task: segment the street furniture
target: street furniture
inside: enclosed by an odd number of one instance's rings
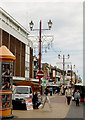
[[[0,118],[4,118],[13,117],[12,112],[12,82],[13,68],[13,62],[15,59],[15,57],[11,52],[6,46],[1,46],[0,49]]]

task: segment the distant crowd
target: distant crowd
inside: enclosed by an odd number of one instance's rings
[[[74,89],[72,89],[72,88],[68,86],[66,87],[62,86],[54,87],[49,87],[47,86],[44,91],[45,98],[43,99],[42,95],[40,99],[38,99],[38,93],[36,93],[38,92],[34,93],[33,98],[32,102],[33,100],[33,107],[34,109],[38,108],[36,109],[40,108],[44,108],[46,102],[47,100],[47,104],[48,102],[50,109],[52,107],[50,101],[49,97],[48,96],[49,93],[51,97],[53,94],[62,95],[60,96],[65,95],[67,100],[65,101],[67,101],[67,105],[71,105],[70,104],[71,99],[75,98],[74,99],[76,103],[76,106],[79,106],[80,96],[79,90],[74,91],[76,90]]]

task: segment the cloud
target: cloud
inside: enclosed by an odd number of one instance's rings
[[[80,69],[80,70],[82,74],[82,69],[83,49],[83,3],[81,2],[64,2],[66,1],[62,2],[52,2],[54,1],[46,2],[31,2],[24,0],[24,2],[17,2],[13,1],[8,2],[7,0],[3,0],[2,5],[3,8],[10,14],[20,23],[26,28],[29,30],[30,30],[28,24],[31,20],[33,20],[35,24],[34,23],[34,28],[39,28],[39,24],[40,18],[42,21],[42,28],[48,28],[47,23],[49,19],[52,19],[53,24],[52,29],[51,31],[43,31],[41,35],[46,34],[54,35],[53,49],[50,49],[47,54],[43,54],[43,61],[53,64],[56,64],[57,56],[60,50],[65,54],[67,55],[68,53],[71,55],[71,59],[72,63],[77,64]],[[39,34],[38,32],[30,32],[30,34],[40,35]],[[54,52],[54,50],[56,51],[58,52]],[[73,0],[75,1],[77,0]]]

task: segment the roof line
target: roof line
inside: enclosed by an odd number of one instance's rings
[[[17,25],[20,27],[21,27],[21,29],[25,31],[25,32],[29,34],[30,32],[25,28],[16,20],[8,13],[2,8],[0,6],[0,11],[11,20]]]

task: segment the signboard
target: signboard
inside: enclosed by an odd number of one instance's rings
[[[26,100],[25,101],[27,110],[33,110],[33,108],[32,99],[30,98],[26,98]]]
[[[37,76],[40,78],[44,77],[44,73],[42,71],[38,71]]]
[[[50,79],[50,76],[47,76],[47,79]]]
[[[39,79],[38,75],[37,77],[36,75],[36,79]]]

